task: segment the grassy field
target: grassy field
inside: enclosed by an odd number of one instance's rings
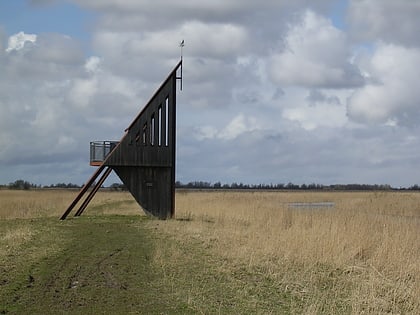
[[[176,216],[174,220],[160,221],[143,216],[130,194],[121,192],[99,192],[82,217],[59,221],[60,217],[77,192],[53,190],[25,191],[0,190],[0,314],[98,314],[384,314],[420,314],[420,194],[396,192],[222,192],[178,191],[176,197]],[[293,207],[293,203],[312,203],[312,207],[305,206]],[[319,207],[321,202],[328,202],[329,207]]]

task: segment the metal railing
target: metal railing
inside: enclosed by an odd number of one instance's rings
[[[93,165],[97,165],[102,163],[108,155],[115,147],[120,142],[116,141],[93,141],[95,142],[90,142],[90,164]]]

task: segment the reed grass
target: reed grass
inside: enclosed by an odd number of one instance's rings
[[[162,232],[169,233],[179,239],[194,239],[200,241],[216,255],[222,256],[232,263],[228,266],[245,266],[250,270],[263,270],[266,275],[284,285],[284,290],[291,290],[301,297],[304,302],[302,308],[295,311],[313,313],[325,313],[327,307],[334,305],[329,311],[336,313],[341,304],[349,306],[350,313],[405,313],[420,314],[420,193],[384,192],[195,192],[183,191],[177,194],[177,220],[169,221],[158,225]],[[295,202],[331,202],[336,205],[331,208],[293,208],[289,205]]]

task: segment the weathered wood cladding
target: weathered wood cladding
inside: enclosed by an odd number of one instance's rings
[[[165,219],[173,215],[172,210],[173,203],[172,194],[172,188],[169,184],[171,181],[171,167],[159,167],[161,168],[151,167],[125,166],[121,167],[116,166],[112,168],[128,188],[133,196],[146,212],[160,218]]]
[[[126,134],[104,162],[104,165],[111,167],[117,174],[137,201],[146,212],[162,219],[174,216],[175,182],[175,157],[176,125],[176,78],[177,69],[182,65],[181,61],[164,82],[141,112],[126,130]]]
[[[136,121],[134,121],[117,147],[107,159],[104,165],[113,166],[170,166],[174,163],[173,156],[175,137],[175,103],[176,105],[175,95],[172,91],[176,82],[173,80],[168,80],[164,86],[162,86],[160,92],[150,101]]]

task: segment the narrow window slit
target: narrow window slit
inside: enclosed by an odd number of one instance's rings
[[[165,102],[165,123],[164,121],[165,127],[165,146],[169,146],[169,111],[169,101],[168,97],[166,97]]]
[[[145,145],[147,144],[147,123],[148,122],[144,123],[142,131],[142,144]]]
[[[154,112],[151,117],[150,135],[150,143],[152,146],[155,145],[155,117]]]
[[[140,131],[138,131],[135,136],[135,140],[136,144],[138,144],[140,140]]]
[[[162,106],[159,106],[158,111],[158,146],[161,146],[162,144]]]

